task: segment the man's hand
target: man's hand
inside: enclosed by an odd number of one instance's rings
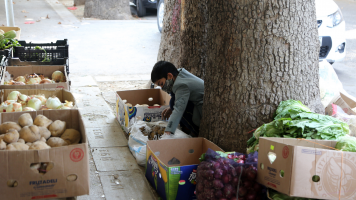
[[[171,111],[170,107],[167,108],[162,111],[162,120],[165,120],[169,118],[172,113],[172,109]]]

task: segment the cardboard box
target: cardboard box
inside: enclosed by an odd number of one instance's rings
[[[135,116],[140,116],[144,121],[151,122],[157,121],[161,120],[161,114],[163,110],[169,106],[169,102],[171,98],[169,94],[159,89],[141,89],[143,90],[138,90],[116,91],[116,115],[118,121],[128,134],[128,128],[133,124]],[[132,108],[126,105],[123,100],[132,105]],[[146,104],[149,106],[134,106],[138,104]],[[152,96],[153,101],[147,100]],[[159,104],[161,106],[152,106],[155,104]]]
[[[7,100],[8,94],[12,92],[13,91],[17,91],[28,96],[31,95],[35,95],[44,94],[46,98],[48,98],[54,96],[58,97],[61,102],[65,104],[65,100],[73,102],[73,109],[77,108],[77,105],[75,99],[73,95],[70,91],[62,89],[56,88],[54,89],[41,90],[39,89],[4,89],[0,91],[0,95],[1,100],[0,104],[5,101]]]
[[[149,182],[156,190],[162,199],[167,200],[186,200],[197,199],[194,193],[196,184],[196,171],[197,167],[200,162],[199,159],[203,153],[205,153],[209,148],[216,151],[224,151],[213,143],[203,138],[189,138],[187,139],[173,139],[165,140],[147,141],[146,167],[146,171],[145,175]]]
[[[21,30],[19,27],[8,27],[0,26],[0,30],[3,30],[5,33],[12,30],[16,31],[16,37],[14,39],[20,40]]]
[[[29,112],[34,119],[37,115],[42,114],[52,120],[61,120],[66,121],[67,128],[73,128],[79,130],[83,136],[80,144],[72,145],[42,150],[12,151],[0,151],[0,189],[1,199],[12,200],[44,199],[49,198],[56,198],[71,197],[89,194],[89,154],[85,128],[80,114],[78,110],[52,110],[46,111]],[[53,162],[54,166],[53,169],[42,175],[31,170],[29,165],[41,162]],[[0,113],[0,119],[1,123],[12,121],[17,121],[19,116],[24,112],[16,113]],[[11,179],[17,181],[17,187],[7,187],[7,181]],[[76,181],[68,181],[67,178],[70,175],[77,175]]]
[[[259,142],[258,171],[257,181],[262,184],[273,189],[290,196],[320,199],[339,199],[339,192],[341,192],[341,199],[356,199],[356,153],[352,152],[341,152],[327,147],[335,148],[336,141],[317,140],[305,140],[286,138],[268,138],[260,137]],[[272,164],[268,156],[275,154],[276,158]],[[313,176],[321,178],[316,182]],[[284,177],[281,176],[281,172],[284,172]]]
[[[356,115],[356,112],[355,112],[351,109],[356,108],[356,101],[351,97],[345,94],[340,92],[340,95],[334,97],[333,99],[325,109],[326,115],[328,115],[332,116],[333,111],[332,104],[334,104],[340,106],[344,111],[346,113],[350,115]]]
[[[70,90],[70,81],[68,75],[67,77],[66,68],[64,65],[50,65],[46,66],[42,65],[37,66],[36,65],[32,66],[7,66],[4,71],[7,71],[15,78],[19,76],[24,76],[27,74],[40,73],[47,77],[51,79],[52,75],[53,72],[57,70],[63,72],[66,78],[66,82],[55,83],[47,84],[22,85],[4,85],[5,79],[4,81],[5,76],[4,74],[2,78],[1,79],[0,89],[45,89],[58,88],[62,88],[68,90]]]

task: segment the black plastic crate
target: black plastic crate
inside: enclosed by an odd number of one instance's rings
[[[49,43],[34,43],[30,42],[28,43],[25,41],[20,41],[18,42],[22,45],[14,48],[13,56],[14,58],[18,58],[22,61],[40,61],[45,62],[43,61],[49,62],[47,61],[53,62],[59,59],[69,58],[69,47],[67,39],[63,39],[65,40],[57,40],[54,44],[53,42]],[[40,49],[36,48],[39,47]]]
[[[11,56],[12,48],[9,49],[1,50],[0,51],[0,61],[3,57],[4,55],[6,58]]]

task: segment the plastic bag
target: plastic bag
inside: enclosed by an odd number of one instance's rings
[[[142,166],[145,166],[146,162],[146,145],[148,140],[172,139],[187,138],[191,137],[177,128],[175,134],[169,135],[163,134],[166,126],[167,126],[167,122],[160,121],[156,122],[149,122],[141,121],[137,120],[130,128],[130,134],[128,144],[130,150],[133,155],[136,159],[137,163]]]
[[[352,136],[356,136],[356,115],[349,115],[346,113],[344,111],[341,107],[335,104],[332,104],[333,111],[332,112],[332,117],[334,117],[348,124],[349,126],[349,130],[350,130],[349,134]]]
[[[323,62],[319,62],[319,77],[320,75],[319,81],[320,93],[322,104],[323,104],[325,108],[335,96],[340,94],[340,91],[343,91],[343,87],[335,71],[331,65],[325,60],[321,61]]]
[[[258,183],[256,182],[257,172],[257,163],[258,153],[256,152],[247,155],[240,153],[228,153],[227,158],[221,155],[224,155],[209,149],[205,154],[204,159],[198,166],[197,170],[196,189],[196,195],[198,200],[215,199],[219,199],[236,200],[237,198],[256,199],[264,199],[266,196],[266,188]]]

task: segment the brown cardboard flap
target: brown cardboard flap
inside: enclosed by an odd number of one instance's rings
[[[39,89],[5,89],[1,90],[1,103],[7,100],[7,95],[13,91],[17,91],[21,93],[29,96],[30,95],[37,95],[44,94],[46,98],[48,98],[54,96],[58,97],[61,102],[65,104],[65,100],[73,102],[73,108],[76,108],[77,107],[75,99],[73,95],[70,91],[58,88],[54,88],[50,89],[43,90]]]
[[[148,147],[152,150],[160,161],[168,167],[176,166],[180,166],[191,165],[200,163],[199,159],[202,154],[206,152],[208,148],[210,148],[215,151],[223,151],[223,150],[211,142],[203,138],[187,138],[185,139],[172,139],[153,141],[148,141],[147,143]],[[173,158],[179,159],[180,164],[169,165],[168,162]]]
[[[52,73],[57,70],[63,72],[66,78],[66,82],[55,83],[45,84],[23,85],[4,85],[5,80],[4,79],[4,75],[1,80],[0,89],[42,89],[57,88],[61,88],[69,90],[69,78],[67,75],[66,71],[66,67],[63,65],[47,65],[49,66],[42,65],[34,66],[36,65],[32,66],[7,66],[4,71],[8,71],[13,77],[11,78],[15,78],[19,76],[25,76],[26,74],[39,73],[43,74],[44,76],[50,78],[51,80]]]
[[[124,100],[126,99],[128,104],[129,103],[134,106],[137,104],[141,104],[139,105],[146,104],[152,107],[154,104],[165,105],[169,105],[169,101],[171,97],[166,92],[162,91],[159,89],[143,89],[141,90],[133,90],[121,91],[117,91],[117,95],[122,99],[120,100]],[[151,101],[147,100],[151,97],[154,99]]]
[[[296,146],[310,147],[313,148],[329,149],[329,150],[334,148],[337,142],[336,141],[324,140],[309,140],[303,139],[287,138],[283,138],[265,137],[260,137],[264,140],[274,141],[277,142],[289,145]],[[327,148],[330,147],[332,148]],[[328,147],[325,147],[326,146]]]

